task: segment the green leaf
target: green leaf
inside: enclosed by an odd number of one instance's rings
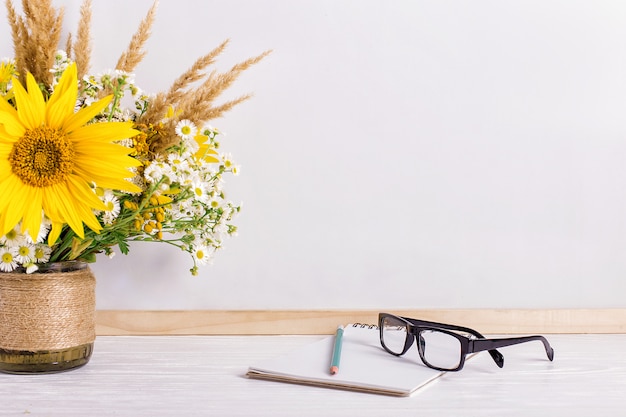
[[[123,238],[118,239],[118,246],[122,254],[127,255],[129,252],[129,246],[127,242]]]

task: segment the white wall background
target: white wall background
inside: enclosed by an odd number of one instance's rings
[[[626,307],[626,3],[620,1],[524,0],[515,1],[319,0],[161,0],[147,59],[137,69],[137,82],[145,91],[162,91],[196,59],[229,37],[233,42],[218,64],[222,69],[269,48],[275,53],[240,78],[226,98],[253,91],[256,97],[212,123],[228,134],[222,143],[242,165],[242,174],[229,180],[232,199],[245,202],[239,221],[240,233],[197,278],[186,273],[192,262],[174,249],[152,244],[135,245],[129,257],[102,258],[93,266],[98,278],[98,308],[107,309],[301,309],[505,307]],[[92,72],[112,67],[151,4],[151,0],[94,0]],[[66,0],[66,26],[74,33],[80,1]],[[9,29],[3,24],[0,36],[0,56],[12,56]]]

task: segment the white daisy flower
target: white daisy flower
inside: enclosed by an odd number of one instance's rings
[[[175,131],[178,136],[185,140],[192,139],[197,135],[197,129],[194,123],[189,120],[185,119],[179,122],[175,127]]]
[[[185,156],[174,153],[170,153],[167,158],[169,164],[173,172],[176,172],[177,175],[181,175],[182,173],[189,172],[190,166],[188,160],[183,157]]]
[[[135,82],[135,74],[120,70],[116,69],[113,73],[118,80],[120,78],[125,80],[126,84],[134,84]]]
[[[23,265],[28,264],[32,262],[34,258],[34,245],[26,241],[20,245],[16,249],[16,253],[15,257],[16,261]]]
[[[14,269],[18,267],[18,263],[16,261],[17,248],[13,247],[0,247],[0,271],[6,272],[10,272],[14,270]]]
[[[210,208],[215,209],[219,209],[222,204],[223,201],[218,197],[220,196],[215,195],[210,199],[208,204]]]
[[[193,200],[183,200],[177,204],[172,207],[170,214],[174,220],[184,219],[193,215]]]
[[[209,124],[204,124],[201,130],[202,135],[211,136],[211,134],[220,134],[221,132],[216,128]]]
[[[197,178],[197,176],[190,172],[184,172],[179,175],[178,180],[179,184],[184,187],[190,186]]]
[[[210,261],[211,257],[211,251],[207,246],[203,245],[194,245],[192,248],[192,255],[197,264],[201,265],[205,265]]]
[[[222,159],[223,164],[226,169],[232,169],[232,168],[235,164],[230,153],[225,153],[221,155],[220,156],[221,161]]]
[[[13,229],[9,231],[5,236],[0,237],[0,243],[7,246],[14,247],[18,246],[25,240],[25,236],[18,232],[17,228],[13,228]]]
[[[149,183],[153,183],[159,181],[165,176],[172,179],[173,175],[173,172],[169,166],[160,162],[153,162],[145,169],[144,173],[144,177]]]
[[[96,75],[96,79],[99,85],[105,87],[103,86],[107,86],[111,85],[112,81],[115,77],[114,71],[110,69],[106,69]]]
[[[47,244],[36,244],[34,250],[33,254],[34,258],[35,263],[46,263],[49,261],[52,250]]]
[[[195,200],[207,203],[210,197],[207,190],[206,186],[203,182],[199,181],[193,181],[193,182],[190,187],[193,193],[194,197]]]
[[[103,212],[103,221],[105,225],[111,225],[115,219],[119,216],[120,212],[120,203],[118,198],[108,189],[102,199],[102,200],[107,210]]]

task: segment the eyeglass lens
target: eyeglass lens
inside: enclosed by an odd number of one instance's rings
[[[450,334],[435,330],[423,330],[418,334],[420,348],[424,362],[433,367],[444,369],[455,369],[459,367],[461,358],[461,344],[460,340]]]
[[[389,316],[384,318],[381,324],[382,332],[382,340],[386,348],[391,352],[397,355],[403,354],[407,336],[407,324],[395,318]]]
[[[424,363],[429,366],[442,369],[451,370],[458,368],[461,360],[461,343],[459,339],[445,332],[434,329],[421,330],[417,336],[419,353]],[[382,340],[386,348],[393,353],[398,355],[403,354],[407,339],[407,324],[393,317],[385,317],[382,322]]]

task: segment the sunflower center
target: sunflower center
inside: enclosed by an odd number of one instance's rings
[[[47,187],[64,181],[72,171],[74,164],[74,151],[69,140],[57,130],[47,127],[39,127],[25,132],[24,136],[19,139],[14,145],[9,158],[13,173],[19,177],[23,183],[36,187]]]

